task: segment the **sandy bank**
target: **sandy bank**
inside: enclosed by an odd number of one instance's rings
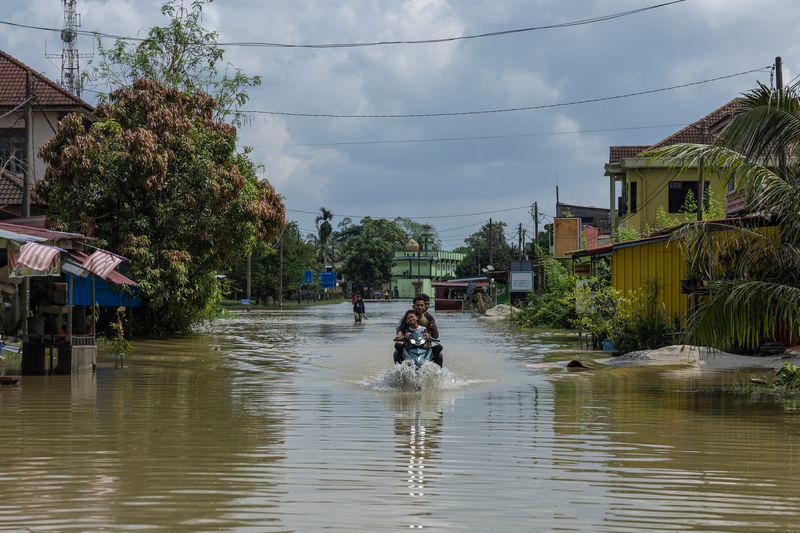
[[[749,368],[758,369],[780,369],[787,360],[800,365],[799,357],[788,354],[761,357],[732,354],[710,348],[685,345],[674,345],[655,350],[646,350],[603,359],[595,359],[594,362],[608,366],[689,366],[703,369],[718,370],[732,370]]]

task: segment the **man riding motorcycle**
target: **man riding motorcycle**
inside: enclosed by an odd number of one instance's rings
[[[430,299],[426,294],[422,293],[415,296],[412,302],[412,307],[417,317],[417,323],[426,328],[432,339],[439,339],[439,331],[434,317],[427,311]],[[443,366],[442,344],[437,343],[432,346],[433,355],[432,361],[441,367]],[[395,342],[395,350],[393,356],[394,363],[398,364],[403,362],[403,348],[404,346],[402,342]],[[401,330],[405,320],[401,318],[397,331]]]

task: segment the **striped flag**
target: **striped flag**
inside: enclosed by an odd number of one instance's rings
[[[46,271],[52,266],[54,260],[60,251],[60,249],[56,247],[34,243],[27,243],[20,247],[20,254],[16,259],[16,263],[26,266],[34,270],[41,271]]]
[[[101,250],[97,250],[85,260],[82,266],[87,270],[104,279],[120,264],[123,258],[109,252]]]

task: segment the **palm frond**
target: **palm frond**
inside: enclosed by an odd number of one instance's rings
[[[741,349],[754,350],[767,339],[771,340],[783,336],[800,336],[800,287],[763,281],[735,280],[717,282],[713,284],[711,294],[701,305],[697,312],[690,318],[685,335],[685,340],[694,344],[712,346],[724,349]]]

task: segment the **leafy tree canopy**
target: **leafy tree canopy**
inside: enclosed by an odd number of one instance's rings
[[[119,39],[109,48],[98,37],[97,46],[97,59],[85,76],[85,80],[113,89],[128,86],[136,79],[143,78],[154,80],[171,89],[177,89],[192,93],[203,92],[212,96],[218,104],[213,111],[216,118],[226,118],[239,126],[244,116],[237,110],[248,101],[247,89],[261,84],[261,76],[248,76],[241,71],[227,65],[221,70],[219,64],[223,61],[224,51],[218,44],[219,33],[205,29],[202,24],[203,9],[214,0],[192,0],[187,8],[187,0],[164,0],[161,9],[162,15],[168,18],[168,24],[162,27],[156,26],[150,29],[142,41],[135,43]]]
[[[305,269],[311,269],[315,272],[319,271],[321,265],[317,260],[317,251],[315,243],[305,241],[296,223],[291,221],[286,227],[278,242],[268,243],[260,242],[253,251],[251,261],[251,288],[253,298],[257,301],[263,301],[269,296],[277,299],[279,291],[280,265],[279,248],[283,247],[283,298],[287,299],[298,290],[303,281],[303,273]],[[246,260],[242,260],[229,274],[229,278],[233,285],[235,299],[244,296],[246,288]]]
[[[456,249],[457,252],[466,253],[465,257],[456,269],[457,276],[480,275],[479,265],[481,269],[490,264],[490,226],[488,222],[474,233],[465,239],[465,245]],[[506,241],[505,232],[506,224],[502,222],[493,222],[491,226],[492,245],[492,265],[495,270],[501,270],[508,269],[513,255],[513,250]]]
[[[246,155],[236,151],[236,128],[214,118],[218,109],[213,99],[202,93],[192,94],[165,87],[153,80],[137,80],[132,87],[111,92],[107,101],[95,109],[96,122],[87,129],[79,115],[69,115],[61,121],[58,133],[40,149],[49,169],[36,191],[48,206],[50,218],[64,229],[78,230],[102,240],[107,246],[131,259],[132,273],[141,286],[144,310],[136,326],[150,333],[184,330],[211,314],[220,292],[214,274],[227,269],[234,259],[248,254],[258,239],[274,240],[285,221],[284,205],[268,181],[257,179],[255,167]]]
[[[340,258],[344,264],[342,271],[352,281],[356,290],[366,286],[375,288],[390,280],[394,252],[402,249],[409,237],[406,233],[396,222],[384,219],[374,219],[366,217],[361,220],[360,224],[347,226],[335,236],[339,244],[339,250]]]

